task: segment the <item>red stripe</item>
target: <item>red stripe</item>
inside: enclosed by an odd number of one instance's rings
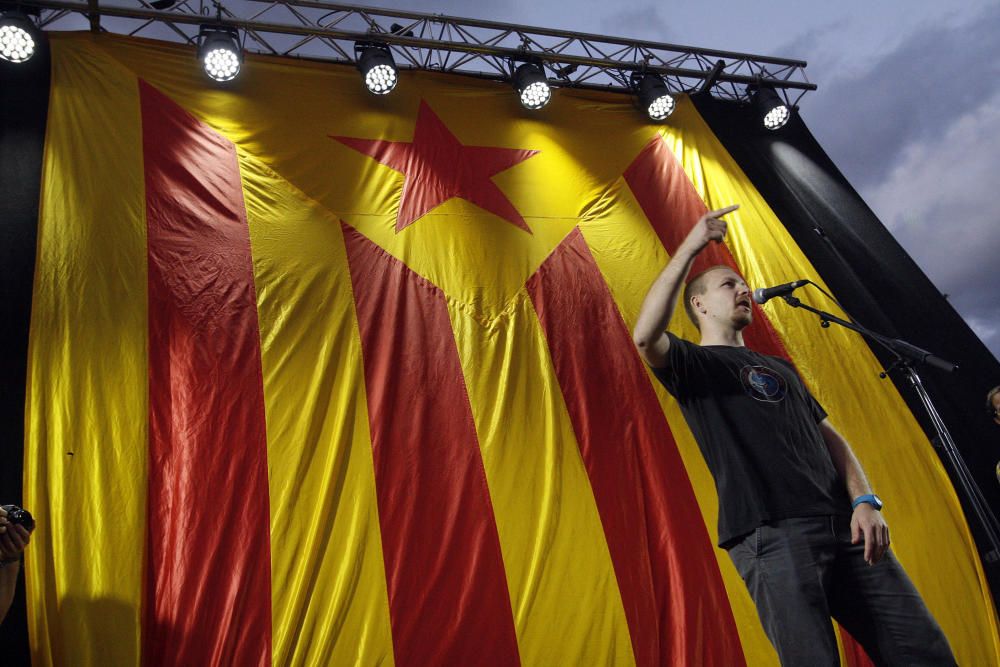
[[[657,134],[625,171],[626,181],[668,253],[672,255],[697,220],[707,209],[682,167],[661,137]],[[753,304],[753,325],[743,331],[747,347],[763,353],[790,358],[779,336],[764,312],[757,304]],[[728,248],[721,244],[710,244],[695,260],[691,275],[710,266],[722,264],[740,271]],[[863,650],[847,632],[841,629],[842,640],[853,667],[870,667],[871,663]]]
[[[613,562],[638,665],[744,665],[742,647],[712,545],[688,477],[660,405],[625,324],[579,230],[574,230],[530,279],[527,286],[544,330],[592,487]]]
[[[363,351],[377,495],[396,665],[519,665],[516,635],[496,525],[468,397],[444,295],[440,289],[419,276],[350,227],[343,225]]]
[[[845,667],[875,667],[873,662],[869,657],[863,647],[853,637],[848,631],[837,624],[839,630],[844,651],[845,662]]]
[[[270,544],[266,436],[258,325],[249,236],[235,147],[148,84],[140,81],[148,238],[149,337],[149,452],[147,569],[143,616],[143,658],[150,665],[270,665],[271,656]]]

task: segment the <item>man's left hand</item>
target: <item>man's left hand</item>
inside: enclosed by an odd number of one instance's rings
[[[870,565],[874,565],[883,557],[889,546],[889,529],[880,511],[876,510],[869,503],[861,503],[854,510],[851,523],[852,544],[858,544],[863,538],[864,542],[864,559]]]

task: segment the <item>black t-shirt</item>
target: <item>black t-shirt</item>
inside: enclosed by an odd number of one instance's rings
[[[663,385],[675,397],[713,475],[719,497],[719,547],[728,548],[738,538],[766,522],[783,518],[850,513],[850,501],[843,482],[838,476],[818,426],[827,414],[806,388],[794,367],[782,358],[760,354],[743,347],[695,345],[671,335],[667,368],[652,370]]]

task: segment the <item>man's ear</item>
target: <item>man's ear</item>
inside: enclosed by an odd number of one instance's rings
[[[690,302],[695,312],[706,313],[707,311],[703,307],[701,295],[694,295],[690,298]]]

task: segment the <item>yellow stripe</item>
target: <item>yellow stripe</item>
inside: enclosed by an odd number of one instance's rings
[[[634,665],[629,629],[597,508],[541,328],[528,295],[523,289],[497,318],[483,323],[470,309],[449,299],[449,308],[469,392],[497,524],[514,615],[521,659],[523,665]]]
[[[147,459],[147,342],[145,209],[138,98],[135,78],[91,46],[88,39],[65,40],[52,36],[52,87],[46,143],[28,369],[27,441],[25,451],[25,502],[39,521],[27,555],[28,611],[34,664],[129,665],[139,661]]]
[[[887,502],[885,514],[892,531],[893,548],[950,641],[960,664],[979,665],[1000,663],[997,617],[978,555],[953,488],[929,442],[893,385],[877,377],[881,367],[860,337],[842,328],[821,329],[815,316],[775,300],[763,306],[794,361],[839,430],[852,444],[874,487]],[[710,208],[738,201],[742,208],[732,215],[727,243],[750,285],[776,284],[804,277],[818,279],[818,274],[771,210],[688,102],[680,106],[676,124],[684,129],[671,139],[675,154],[682,155],[682,164]],[[833,305],[809,290],[801,296],[830,310]]]
[[[391,665],[394,660],[378,518],[360,342],[354,314],[352,289],[339,221],[246,153],[239,152],[251,239],[260,325],[268,447],[271,524],[273,659],[275,665]]]

